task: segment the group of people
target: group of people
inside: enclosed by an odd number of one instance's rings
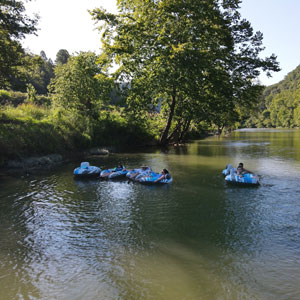
[[[253,174],[251,171],[245,169],[243,163],[239,163],[236,169],[236,172],[238,176],[242,177],[243,175],[248,173]],[[164,168],[161,172],[160,175],[154,182],[158,182],[169,177],[169,172],[168,170]],[[141,166],[141,171],[145,177],[151,177],[151,168],[150,168],[147,166]],[[105,174],[106,177],[114,172],[121,171],[126,171],[126,168],[121,164],[119,164],[116,168],[112,169],[110,173]],[[138,172],[135,172],[137,173],[132,174],[129,178],[133,180],[139,175],[142,173]]]
[[[132,181],[133,180],[139,175],[142,173],[144,176],[145,177],[151,177],[151,168],[150,168],[147,166],[142,166],[141,169],[141,173],[137,172],[129,177]],[[159,175],[160,175],[155,181],[154,179],[154,183],[158,182],[164,179],[168,179],[169,175],[169,171],[168,170],[164,168]]]
[[[151,177],[151,173],[152,171],[150,167],[146,166],[141,166],[141,172],[137,172],[131,175],[129,178],[133,180],[139,175],[142,173],[144,177]],[[168,170],[164,168],[159,174],[160,176],[154,181],[155,183],[160,181],[164,179],[168,179],[170,175]],[[124,171],[126,171],[126,167],[121,164],[118,165],[118,166],[113,169],[111,169],[111,171],[102,176],[103,178],[106,177],[115,172]]]
[[[154,183],[158,182],[164,179],[167,179],[169,175],[169,171],[168,170],[164,168],[159,175],[160,175],[155,181],[154,179]],[[150,168],[146,166],[143,166],[141,167],[144,177],[151,177],[151,170]],[[138,173],[132,175],[130,178],[130,179],[134,180],[136,176],[137,176],[141,173],[136,172]]]

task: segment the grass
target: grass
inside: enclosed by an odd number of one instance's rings
[[[124,114],[116,109],[112,109],[100,112],[97,120],[91,118],[82,112],[60,109],[52,109],[47,106],[41,106],[30,103],[24,103],[15,107],[10,105],[0,106],[0,165],[3,165],[7,160],[32,156],[52,154],[53,153],[59,153],[67,155],[73,152],[78,152],[93,146],[131,146],[142,145],[154,140],[155,134],[149,130],[149,123],[139,123],[130,121],[124,117]]]

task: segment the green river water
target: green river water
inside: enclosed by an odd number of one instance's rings
[[[143,152],[115,154],[105,157],[91,158],[89,163],[104,168],[112,167],[121,161],[128,169],[147,164],[157,171],[167,167],[173,177],[173,183],[168,186],[147,186],[126,181],[74,180],[73,169],[79,165],[80,161],[65,164],[49,171],[41,171],[33,175],[0,178],[0,300],[39,299],[79,300],[114,299],[157,299],[234,300],[238,299],[279,300],[300,300],[300,130],[246,130],[235,132],[229,137],[212,137],[167,151],[149,149]],[[243,161],[245,168],[261,175],[261,187],[239,187],[226,185],[221,172],[229,162],[235,166]]]

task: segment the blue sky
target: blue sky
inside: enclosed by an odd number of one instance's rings
[[[261,77],[261,82],[267,85],[279,82],[280,80],[284,79],[285,75],[295,69],[300,63],[300,40],[298,34],[300,26],[300,20],[299,16],[300,10],[300,0],[243,0],[241,7],[241,13],[243,17],[250,21],[255,31],[260,31],[263,33],[264,37],[263,43],[266,48],[264,52],[264,56],[268,56],[275,53],[280,64],[282,71],[273,74],[272,79],[267,79],[265,76]]]
[[[55,56],[59,49],[66,49],[71,53],[75,53],[79,51],[92,51],[99,52],[100,46],[100,37],[90,16],[86,10],[101,6],[109,10],[115,10],[115,0],[53,0],[49,1],[41,0],[33,0],[25,5],[29,14],[34,12],[38,13],[40,17],[38,36],[29,36],[24,40],[23,45],[34,53],[39,54],[41,50],[45,51],[47,56],[55,60]],[[277,55],[282,71],[273,74],[272,78],[268,79],[265,75],[260,77],[261,82],[266,85],[270,85],[278,82],[283,79],[285,75],[295,69],[300,63],[300,40],[298,37],[298,30],[300,27],[300,20],[299,16],[300,8],[300,0],[243,0],[241,6],[241,13],[243,17],[250,21],[255,31],[261,31],[264,36],[264,45],[266,48],[262,56],[268,56],[274,53]]]

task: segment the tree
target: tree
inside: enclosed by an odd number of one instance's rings
[[[22,65],[23,60],[24,51],[19,41],[27,34],[31,34],[36,32],[36,25],[39,18],[30,18],[24,14],[25,9],[23,1],[9,0],[2,0],[0,8],[0,37],[1,35],[0,44],[0,89],[9,86],[11,78],[13,77],[16,71],[16,67]]]
[[[166,121],[160,140],[161,145],[167,143],[172,135],[169,131],[181,123],[190,124],[192,120],[198,120],[202,119],[213,122],[219,121],[213,116],[218,116],[218,112],[230,115],[236,104],[245,105],[250,103],[249,96],[258,95],[259,90],[253,82],[260,75],[260,70],[267,71],[279,71],[275,55],[263,59],[258,56],[262,50],[262,33],[254,33],[249,22],[242,20],[238,11],[240,0],[185,0],[151,0],[147,1],[137,0],[118,0],[118,6],[119,14],[115,15],[107,12],[102,9],[95,9],[92,13],[93,18],[104,23],[102,27],[102,42],[105,53],[121,67],[114,73],[119,80],[126,80],[130,82],[130,88],[128,102],[129,107],[134,110],[144,109],[148,110],[160,102],[165,113]]]
[[[57,65],[55,69],[55,77],[51,82],[50,87],[52,94],[53,104],[56,106],[68,109],[72,109],[95,118],[97,117],[99,109],[104,102],[109,100],[112,85],[112,81],[106,77],[100,67],[96,63],[100,58],[92,52],[82,52],[76,56],[71,56],[66,64],[62,65],[62,64]]]
[[[68,59],[70,56],[69,52],[65,49],[61,49],[57,52],[56,57],[55,63],[56,65],[59,64],[66,64],[68,60]]]
[[[16,67],[16,74],[13,76],[11,76],[10,83],[10,87],[14,90],[22,91],[25,92],[28,84],[32,84],[36,90],[38,94],[48,94],[48,86],[50,82],[50,79],[54,77],[54,66],[51,60],[52,59],[48,59],[44,51],[41,51],[41,55],[36,55],[29,53],[25,53],[23,57],[21,66]]]
[[[48,85],[49,85],[52,78],[54,78],[54,65],[51,59],[45,59],[37,55],[29,55],[28,59],[30,63],[29,67],[25,68],[24,68],[27,72],[27,82],[31,83],[35,88],[37,90],[38,94],[47,94],[48,92]]]
[[[28,84],[27,87],[27,97],[26,102],[29,103],[35,103],[37,100],[37,96],[36,91],[33,85],[32,84]]]

